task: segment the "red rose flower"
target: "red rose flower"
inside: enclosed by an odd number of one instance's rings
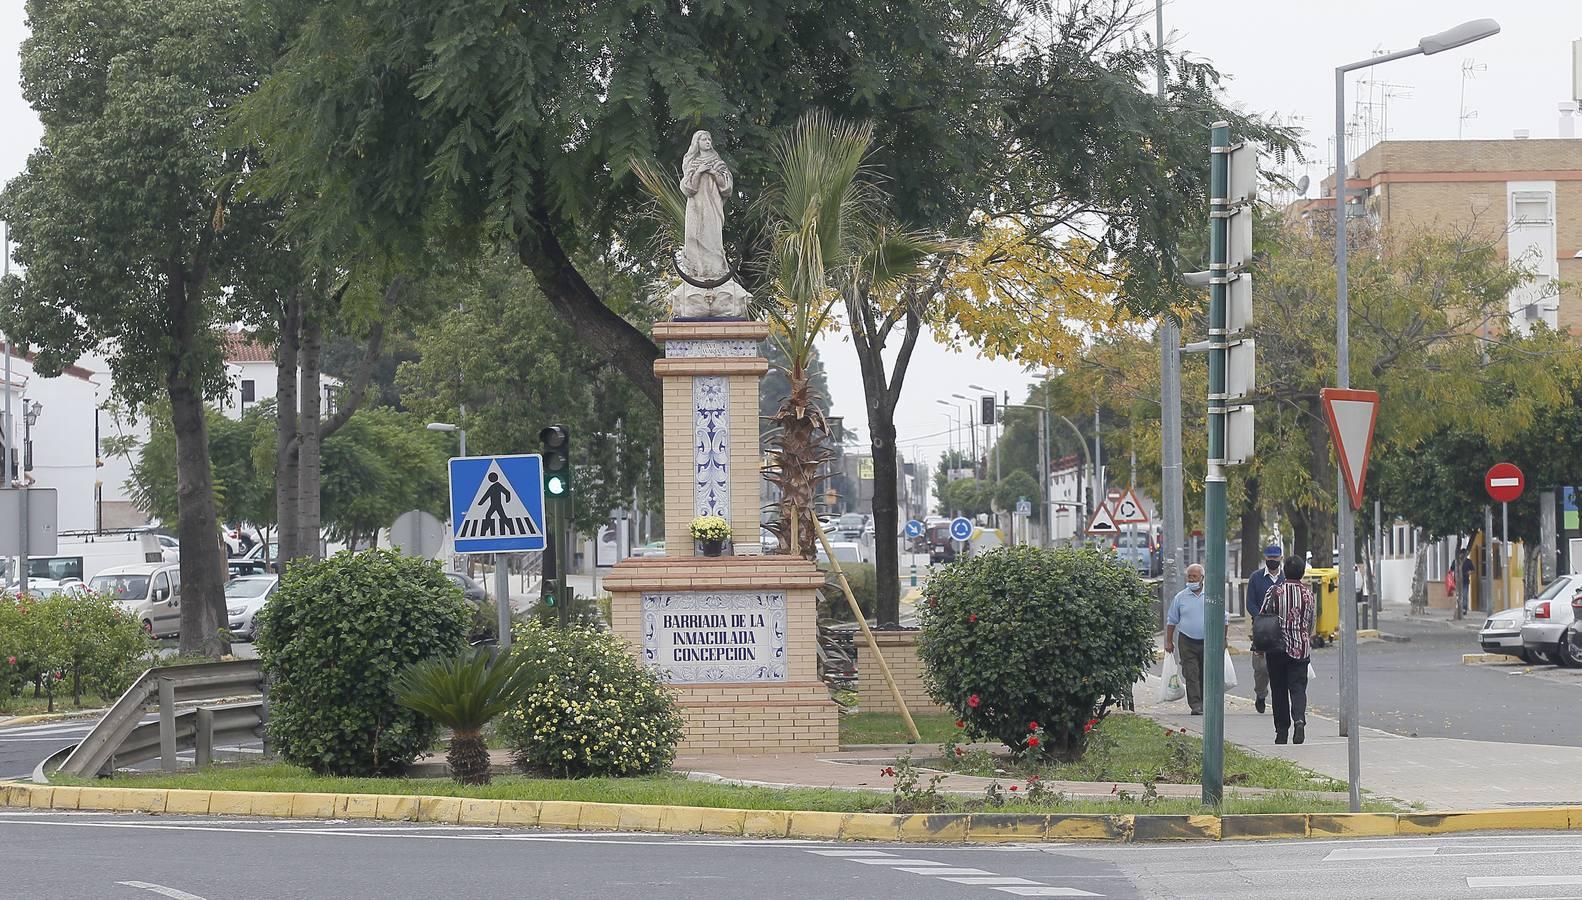
[[[977,620],[977,615],[974,613],[969,615],[969,623],[975,623]]]
[[[1096,719],[1089,719],[1084,726],[1084,733],[1090,733],[1096,725],[1097,721]]]
[[[1040,742],[1039,738],[1035,737],[1028,738],[1028,747],[1035,747],[1039,746]]]
[[[963,729],[965,726],[964,720],[960,719],[955,721],[955,727],[958,729]]]
[[[965,752],[964,749],[960,747],[955,747],[955,755],[958,757],[963,757]]]
[[[881,776],[888,777],[894,777],[895,773],[894,768],[890,766],[885,766],[881,771]]]
[[[1035,720],[1034,722],[1030,722],[1028,727],[1030,731],[1036,731],[1039,727],[1037,722]]]
[[[14,655],[7,658],[7,662],[9,666],[15,666],[17,663],[17,659]]]
[[[1014,785],[1009,786],[1009,790],[1014,792],[1019,790],[1018,786]]]
[[[974,694],[969,696],[968,701],[967,701],[970,708],[976,708],[980,706],[981,701],[978,695]]]

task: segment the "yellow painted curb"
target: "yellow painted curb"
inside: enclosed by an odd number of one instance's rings
[[[1355,636],[1360,639],[1371,638],[1380,638],[1380,631],[1377,629],[1358,629]]]
[[[672,833],[704,833],[744,837],[837,841],[871,840],[916,843],[976,843],[1085,840],[1114,842],[1262,840],[1438,834],[1496,830],[1582,830],[1582,806],[1405,813],[1339,813],[1232,815],[1143,815],[986,813],[894,815],[889,814],[759,810],[557,801],[490,800],[452,797],[57,786],[0,782],[0,807],[254,816],[285,818],[373,818],[496,827],[532,827]]]
[[[1526,665],[1519,657],[1504,654],[1486,653],[1469,653],[1462,656],[1462,665],[1503,664],[1516,666]]]
[[[73,720],[74,719],[97,720],[110,710],[106,709],[77,710],[66,712],[34,714],[10,718],[0,724],[0,728]]]

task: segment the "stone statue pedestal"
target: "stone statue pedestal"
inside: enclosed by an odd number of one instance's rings
[[[747,321],[672,322],[656,323],[653,337],[665,345],[665,357],[655,362],[655,373],[662,379],[666,556],[624,559],[603,582],[612,595],[612,630],[630,642],[640,661],[656,669],[676,692],[687,724],[681,753],[823,752],[838,749],[838,710],[817,674],[816,590],[824,581],[823,573],[803,558],[762,555],[759,540],[761,469],[757,385],[769,366],[758,350],[769,330],[763,323]],[[707,557],[698,554],[688,530],[693,517],[707,514],[724,516],[731,525],[735,555]]]

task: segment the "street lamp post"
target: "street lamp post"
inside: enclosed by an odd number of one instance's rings
[[[455,424],[438,422],[427,423],[426,429],[430,431],[450,433],[457,433],[459,440],[459,456],[467,457],[466,436],[465,429]]]
[[[950,448],[952,456],[952,465],[956,462],[955,456],[957,452],[957,432],[960,426],[959,407],[943,399],[936,399],[936,403],[947,407],[951,411],[944,414],[952,421],[950,436]],[[947,471],[947,481],[949,476]]]
[[[1415,55],[1430,55],[1468,44],[1499,33],[1500,27],[1492,18],[1472,20],[1448,30],[1422,38],[1414,48],[1372,57],[1335,68],[1335,249],[1337,304],[1337,387],[1350,388],[1349,355],[1349,319],[1346,206],[1345,94],[1344,79],[1348,72]],[[1342,622],[1341,731],[1348,739],[1348,757],[1350,804],[1352,811],[1360,811],[1360,738],[1356,720],[1358,703],[1353,515],[1342,474],[1336,469],[1340,569],[1339,573]]]
[[[30,402],[24,398],[22,405],[24,429],[22,448],[22,463],[19,470],[18,486],[22,492],[19,505],[19,544],[18,595],[26,595],[29,589],[30,559],[29,535],[30,529],[30,504],[29,492],[31,484],[30,470],[31,454],[31,432],[42,411],[42,403],[35,400]]]
[[[978,460],[977,429],[978,425],[975,405],[970,397],[958,393],[950,395],[966,403],[969,415],[968,420],[972,458],[972,464],[975,480],[980,480],[978,474]]]

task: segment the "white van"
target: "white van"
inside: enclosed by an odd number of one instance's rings
[[[117,603],[137,616],[145,632],[152,637],[179,637],[181,586],[179,564],[145,563],[111,567],[94,576],[87,584],[93,592],[110,595]]]

